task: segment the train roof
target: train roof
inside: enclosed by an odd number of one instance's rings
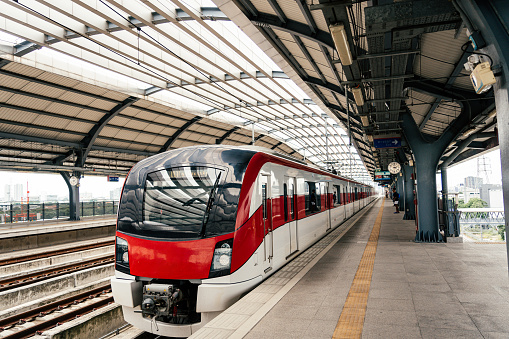
[[[189,146],[167,151],[145,159],[139,162],[135,167],[141,166],[145,166],[148,161],[153,163],[158,160],[163,160],[169,153],[182,152],[188,152],[194,149],[204,151],[208,150],[212,153],[221,151],[222,150],[241,150],[250,151],[254,153],[262,153],[285,160],[286,161],[292,162],[298,167],[306,167],[314,172],[343,180],[345,180],[365,186],[370,186],[353,179],[326,171],[313,164],[310,164],[289,155],[280,153],[271,149],[263,148],[265,147],[246,145],[199,145],[195,146]]]

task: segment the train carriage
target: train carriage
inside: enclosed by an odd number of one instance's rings
[[[126,179],[118,209],[115,276],[112,280],[113,294],[116,302],[122,305],[126,321],[143,330],[173,337],[188,337],[232,304],[248,291],[374,199],[372,187],[323,171],[269,150],[255,147],[196,146],[165,152],[143,160],[133,167]]]

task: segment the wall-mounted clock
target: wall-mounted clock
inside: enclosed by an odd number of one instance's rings
[[[401,165],[397,162],[392,162],[388,164],[388,169],[391,174],[395,174],[399,173],[401,169]]]

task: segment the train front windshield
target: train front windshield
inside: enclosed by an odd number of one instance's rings
[[[217,226],[214,218],[217,207],[217,202],[222,194],[222,185],[225,175],[225,171],[217,168],[198,166],[190,166],[165,169],[147,174],[144,193],[143,208],[143,234],[167,238],[199,238],[211,234]]]

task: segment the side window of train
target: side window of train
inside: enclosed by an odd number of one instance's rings
[[[288,190],[287,185],[285,182],[283,185],[283,202],[284,214],[284,218],[285,222],[288,221]]]
[[[290,183],[290,193],[289,191],[290,197],[290,216],[292,220],[295,219],[295,192],[294,183]]]
[[[334,206],[340,205],[341,203],[341,190],[339,185],[334,185],[333,194],[333,202]]]
[[[262,184],[262,197],[263,219],[267,219],[267,184],[263,183],[265,184]]]
[[[354,196],[354,200],[357,201],[358,199],[358,188],[356,187],[355,187],[354,191],[355,189]]]
[[[305,207],[306,215],[308,215],[316,212],[320,210],[320,201],[319,184],[314,182],[306,182],[305,189]]]
[[[323,185],[319,183],[315,183],[316,189],[316,211],[321,211],[321,190],[323,186]]]

